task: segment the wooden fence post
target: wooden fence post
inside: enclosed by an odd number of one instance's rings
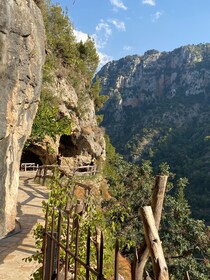
[[[87,242],[86,245],[87,249],[86,247],[86,264],[89,268],[90,266],[90,240],[91,242],[90,237],[90,228],[88,228]],[[90,278],[90,273],[88,268],[86,266],[86,280],[89,280]]]
[[[118,261],[119,257],[119,243],[117,239],[115,247],[115,260],[114,275],[114,280],[118,280],[119,276],[118,278],[118,275],[119,259]]]
[[[144,227],[145,236],[147,247],[149,248],[151,259],[152,257],[153,271],[155,279],[156,280],[169,280],[168,268],[167,267],[161,243],[155,223],[155,220],[153,215],[152,208],[149,206],[145,206],[140,210]]]
[[[65,274],[64,279],[67,280],[68,276],[69,266],[69,256],[68,251],[69,247],[70,235],[70,208],[68,212],[68,210],[66,210],[67,214],[67,223],[66,238],[66,247],[65,254],[66,252],[65,259]]]
[[[46,256],[47,242],[47,238],[48,222],[48,218],[49,208],[47,203],[47,205],[45,217],[45,228],[43,234],[43,259],[42,274],[42,280],[46,279],[45,278],[46,268]]]
[[[184,280],[190,280],[190,279],[189,275],[188,270],[185,274]]]
[[[57,259],[56,257],[57,265],[57,271],[56,280],[59,280],[60,278],[60,246],[58,244],[60,244],[61,240],[61,236],[62,224],[62,216],[61,209],[59,209],[58,223],[57,230],[57,242],[58,240],[57,246]]]
[[[105,279],[103,277],[103,254],[104,240],[103,233],[97,226],[96,229],[96,250],[97,266],[97,271],[98,273],[97,280]]]
[[[168,177],[169,176],[161,175],[157,175],[156,178],[152,196],[152,208],[155,221],[155,224],[158,231],[160,223],[162,212],[163,204],[165,193]],[[143,275],[145,266],[147,261],[149,257],[149,250],[145,242],[142,246],[141,252],[139,251],[137,255],[138,260],[135,266],[136,267],[135,272],[135,280],[143,280]]]

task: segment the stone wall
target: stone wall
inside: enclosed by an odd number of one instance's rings
[[[33,120],[35,116],[39,100],[42,77],[42,67],[44,62],[45,52],[45,44],[44,25],[42,19],[41,12],[32,0],[1,0],[0,3],[0,160],[0,238],[4,236],[15,228],[16,206],[19,178],[19,167],[21,154],[25,141],[30,134]]]

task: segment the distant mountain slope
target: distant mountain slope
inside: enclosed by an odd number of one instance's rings
[[[148,51],[142,56],[129,56],[107,64],[98,72],[102,85],[102,94],[110,96],[103,109],[104,119],[102,123],[117,150],[130,160],[136,162],[146,159],[150,159],[156,167],[161,162],[166,161],[170,164],[171,168],[177,175],[188,177],[190,182],[188,189],[188,198],[193,206],[192,210],[196,216],[210,220],[210,128],[210,44],[200,44],[181,47],[171,52],[159,52],[155,50]]]

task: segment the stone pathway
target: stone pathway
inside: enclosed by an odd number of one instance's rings
[[[32,181],[35,175],[35,172],[20,172],[20,182],[18,200],[17,211],[18,215],[17,219],[21,225],[21,231],[13,236],[0,240],[0,280],[11,280],[18,279],[25,280],[30,279],[30,275],[38,268],[37,264],[33,263],[27,263],[21,259],[28,257],[33,254],[36,250],[34,246],[34,239],[32,235],[32,230],[34,226],[37,222],[44,223],[44,216],[42,210],[42,201],[47,198],[47,191],[46,187],[36,184]]]

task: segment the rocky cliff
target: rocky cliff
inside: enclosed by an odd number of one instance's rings
[[[85,83],[80,83],[80,90],[76,89],[64,78],[58,78],[54,75],[53,82],[44,84],[43,87],[47,87],[51,92],[54,97],[58,98],[59,102],[59,115],[64,116],[69,120],[69,124],[71,124],[71,133],[56,136],[56,141],[55,141],[47,135],[43,141],[30,144],[24,152],[22,159],[23,162],[31,161],[34,155],[35,163],[44,164],[57,164],[56,158],[58,154],[60,155],[61,165],[67,167],[68,171],[81,166],[90,164],[92,160],[97,161],[99,165],[104,161],[106,156],[105,151],[105,142],[103,129],[99,128],[96,118],[94,102],[93,100],[85,89]]]
[[[95,91],[92,82],[92,78],[96,70],[98,63],[98,57],[93,40],[88,39],[86,42],[76,42],[73,32],[73,28],[71,22],[64,14],[60,6],[43,2],[40,6],[45,21],[47,48],[46,62],[44,66],[44,71],[40,105],[35,119],[31,137],[29,143],[23,153],[21,162],[34,162],[38,164],[55,164],[59,163],[69,169],[73,169],[79,166],[93,164],[93,161],[98,163],[98,168],[105,159],[105,142],[102,129],[98,127],[97,121],[95,113],[96,103],[95,98],[99,97],[99,93]]]
[[[15,228],[16,204],[19,176],[19,166],[22,150],[25,142],[30,133],[33,120],[35,116],[39,100],[42,77],[42,66],[44,62],[45,53],[45,41],[44,28],[41,14],[39,10],[32,0],[22,1],[24,0],[2,0],[0,3],[0,159],[1,157],[0,171],[0,238]]]
[[[137,162],[143,159],[150,159],[156,167],[161,161],[167,161],[171,166],[172,170],[181,176],[187,176],[190,180],[189,196],[192,203],[196,201],[198,195],[203,197],[196,211],[200,213],[199,217],[209,216],[205,211],[209,211],[208,200],[205,196],[210,193],[209,185],[210,155],[208,137],[210,133],[209,121],[210,115],[210,44],[200,44],[198,45],[190,45],[179,48],[171,52],[161,52],[154,50],[147,51],[143,56],[130,56],[111,62],[104,66],[98,74],[102,82],[102,94],[111,96],[103,108],[104,120],[102,124],[105,128],[117,150],[131,160]]]

